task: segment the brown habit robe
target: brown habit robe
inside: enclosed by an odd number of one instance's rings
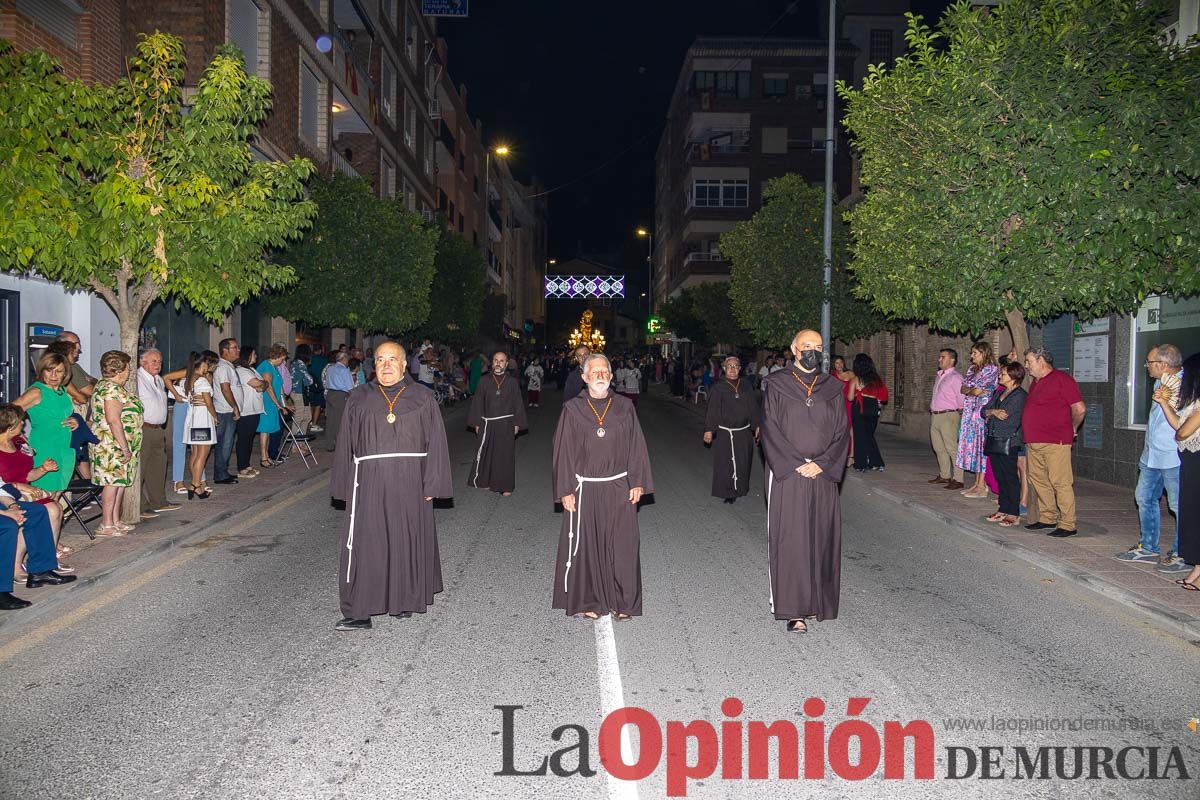
[[[553,608],[565,610],[571,616],[588,610],[602,615],[612,611],[633,616],[642,614],[640,559],[640,539],[636,506],[629,502],[629,490],[640,485],[648,494],[653,491],[650,465],[644,437],[632,402],[610,390],[607,398],[591,401],[597,412],[604,414],[605,437],[597,437],[598,422],[585,394],[565,401],[553,442],[554,494],[556,501],[573,492],[576,497],[576,514],[564,512],[555,569]],[[579,478],[606,478],[624,473],[628,475],[611,481],[587,481],[580,484]],[[603,412],[609,397],[613,406]]]
[[[821,373],[806,374],[792,365],[765,378],[761,439],[767,463],[769,578],[774,616],[781,621],[813,615],[819,620],[837,618],[840,589],[840,500],[837,486],[844,474],[848,455],[847,445],[849,434],[841,382]],[[805,478],[794,470],[811,460],[823,469],[815,479]],[[797,378],[809,385],[816,377],[811,408],[805,404],[808,394]]]
[[[578,365],[572,365],[568,370],[564,384],[563,402],[565,402],[577,396],[585,389],[585,385],[582,379],[582,374]]]
[[[423,613],[443,587],[433,507],[424,497],[451,498],[452,482],[445,428],[433,392],[406,375],[400,383],[385,389],[389,398],[406,386],[392,408],[397,421],[388,424],[388,404],[375,381],[356,387],[348,396],[331,473],[331,495],[346,502],[346,519],[341,538],[339,582],[342,614],[349,619],[365,619],[377,614]],[[392,456],[401,453],[426,453],[422,456]]]
[[[744,378],[732,383],[723,378],[712,386],[707,403],[705,431],[713,434],[713,460],[712,497],[728,498],[745,496],[749,490],[749,481],[755,448],[754,430],[760,426],[760,409],[749,380]]]
[[[515,487],[515,441],[514,426],[524,429],[528,427],[526,411],[522,398],[518,380],[507,373],[499,379],[493,372],[481,378],[473,395],[468,418],[468,426],[479,427],[477,451],[468,476],[468,484],[478,488],[486,488],[496,492],[511,492]]]

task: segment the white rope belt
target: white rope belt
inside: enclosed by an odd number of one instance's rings
[[[347,583],[350,579],[350,575],[352,559],[355,523],[357,490],[358,486],[359,464],[363,461],[389,458],[418,457],[424,457],[428,454],[424,452],[417,453],[413,452],[400,452],[396,453],[389,453],[375,454],[358,457],[354,457],[354,474],[350,512],[350,521],[348,537],[346,547],[349,552],[346,577]]]
[[[718,427],[728,432],[730,437],[733,487],[736,492],[737,484],[738,478],[736,457],[734,439],[734,432],[746,430],[750,428],[750,422],[740,428],[732,428],[720,425]]]
[[[475,474],[472,479],[472,485],[477,488],[477,480],[481,465],[482,452],[484,448],[489,422],[514,417],[513,413],[507,415],[492,417],[482,417],[484,424],[477,453]]]
[[[567,557],[564,574],[564,592],[567,592],[567,580],[574,556],[577,552],[581,535],[583,487],[585,483],[596,482],[610,482],[628,476],[626,471],[612,476],[599,478],[581,476],[576,473],[577,485],[571,494],[577,494],[575,512],[569,512],[568,534],[569,538]]]

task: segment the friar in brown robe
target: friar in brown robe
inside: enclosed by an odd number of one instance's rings
[[[713,461],[712,496],[724,499],[727,504],[749,493],[750,474],[756,443],[759,437],[760,409],[749,380],[740,377],[741,364],[737,356],[728,356],[723,362],[723,379],[714,384],[709,392],[703,438],[704,442],[712,445]]]
[[[839,484],[846,468],[849,435],[841,382],[821,371],[822,336],[813,330],[800,331],[790,345],[796,362],[765,378],[761,439],[767,463],[768,560],[772,610],[777,620],[787,620],[788,631],[807,632],[805,618],[832,619],[837,617],[840,590],[840,562],[841,544]]]
[[[432,499],[452,497],[452,482],[446,433],[434,393],[405,374],[406,353],[398,343],[386,342],[375,349],[376,380],[356,387],[347,400],[331,473],[331,497],[346,502],[346,520],[341,539],[339,576],[342,619],[336,627],[339,631],[371,628],[370,616],[384,614],[407,618],[414,612],[424,612],[443,587]]]
[[[649,460],[644,437],[632,402],[611,390],[611,365],[603,355],[591,355],[585,363],[583,378],[588,390],[565,402],[553,441],[554,497],[564,505],[564,517],[557,554],[552,607],[594,619],[611,612],[619,620],[642,614],[640,547],[637,506],[644,492],[653,492]]]
[[[568,366],[564,387],[563,400],[564,402],[577,396],[584,390],[584,383],[582,377],[582,370],[585,360],[591,355],[590,350],[586,345],[580,345],[573,352],[574,359]]]
[[[499,351],[493,354],[491,374],[480,379],[470,407],[467,424],[476,430],[478,444],[468,479],[469,485],[510,496],[515,487],[516,449],[515,438],[520,430],[529,427],[518,379],[507,372],[508,358],[504,352]]]

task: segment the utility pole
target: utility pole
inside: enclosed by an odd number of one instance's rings
[[[822,305],[820,331],[824,344],[824,368],[828,371],[830,354],[833,348],[831,338],[831,311],[830,296],[832,277],[832,242],[834,159],[835,135],[834,86],[836,62],[835,58],[836,42],[836,0],[829,0],[828,41],[826,97],[825,180],[825,193],[823,247],[825,262],[823,280],[825,299]]]

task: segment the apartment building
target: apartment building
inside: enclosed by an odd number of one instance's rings
[[[814,183],[824,183],[825,123],[825,88],[828,83],[826,42],[818,40],[780,38],[699,37],[688,50],[668,110],[666,126],[657,151],[655,214],[655,306],[693,284],[728,280],[730,266],[719,250],[719,236],[740,220],[748,219],[762,205],[762,191],[768,179],[796,172]],[[835,131],[835,188],[840,194],[850,191],[851,160],[843,132]],[[836,77],[850,79],[858,50],[847,41],[838,41],[836,56]]]

